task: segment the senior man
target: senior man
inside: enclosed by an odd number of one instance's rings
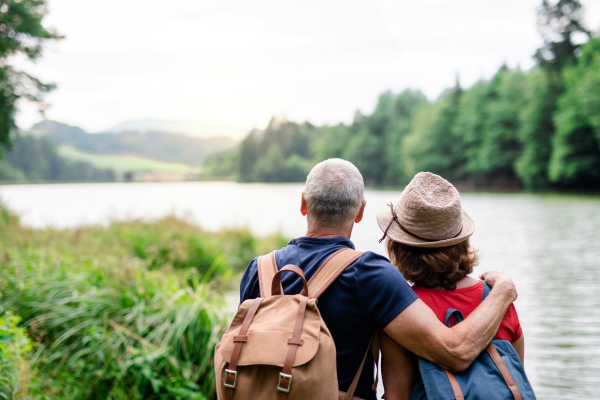
[[[319,299],[318,308],[331,333],[336,346],[338,380],[340,392],[347,391],[358,369],[375,328],[379,328],[403,347],[450,370],[456,371],[465,370],[493,338],[508,307],[518,297],[511,279],[501,272],[488,272],[484,279],[494,287],[486,300],[461,323],[451,328],[445,327],[428,307],[414,293],[397,269],[383,256],[370,252],[366,252],[337,278]],[[287,246],[276,252],[276,260],[279,268],[288,264],[300,266],[308,281],[321,264],[334,252],[345,247],[355,248],[350,239],[354,223],[361,222],[365,206],[363,177],[351,162],[339,159],[329,159],[316,165],[308,175],[302,196],[300,212],[307,217],[307,232],[305,236],[290,241]],[[242,280],[240,290],[241,301],[260,296],[256,258],[248,265]],[[358,399],[375,400],[375,392],[372,388],[374,360],[370,353],[360,378],[355,393]],[[283,287],[290,293],[300,292],[303,282],[294,274],[285,274],[282,279]]]

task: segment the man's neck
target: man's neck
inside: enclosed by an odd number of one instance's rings
[[[309,223],[307,230],[306,236],[309,237],[326,238],[345,237],[349,239],[351,238],[353,224],[348,227],[327,227]]]

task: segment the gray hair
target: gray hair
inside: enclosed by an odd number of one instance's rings
[[[330,227],[336,227],[352,223],[359,211],[364,199],[364,185],[363,178],[358,169],[351,162],[338,158],[334,158],[320,162],[309,172],[303,192],[309,218],[320,225]]]

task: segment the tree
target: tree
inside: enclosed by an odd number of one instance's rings
[[[462,136],[455,128],[455,123],[458,113],[460,99],[463,91],[457,79],[455,87],[444,92],[437,102],[432,104],[423,104],[416,116],[412,132],[404,138],[402,149],[403,153],[403,162],[407,174],[411,176],[420,171],[429,171],[442,175],[448,179],[464,179],[465,156],[464,151],[464,141]]]
[[[36,102],[41,102],[44,94],[53,88],[53,85],[45,84],[41,82],[36,78],[24,72],[17,70],[9,64],[9,57],[16,55],[25,55],[30,61],[34,61],[40,56],[44,42],[51,39],[58,39],[62,37],[55,32],[44,27],[42,21],[46,14],[46,0],[0,0],[0,149],[10,146],[10,131],[15,126],[14,119],[17,100],[21,98]]]
[[[253,129],[242,142],[240,146],[239,161],[237,172],[237,179],[242,182],[251,182],[255,181],[255,176],[254,171],[255,165],[259,159],[261,151],[259,147],[258,140],[259,132]]]
[[[479,153],[481,146],[483,134],[487,117],[487,110],[486,105],[489,100],[489,92],[488,83],[483,81],[479,81],[462,93],[459,103],[454,130],[456,135],[464,145],[464,152],[465,162],[464,169],[467,177],[473,179],[476,185],[481,183],[482,178]]]
[[[524,105],[520,117],[520,123],[518,135],[522,146],[522,152],[515,164],[515,169],[518,176],[522,181],[525,187],[529,189],[541,189],[549,186],[548,169],[552,148],[552,140],[555,130],[554,123],[552,118],[556,110],[558,97],[560,93],[560,89],[550,77],[551,76],[539,68],[536,68],[529,73],[524,94]]]
[[[584,188],[600,188],[600,38],[590,40],[582,49],[582,54],[579,58],[576,66],[566,68],[564,72],[565,86],[565,93],[560,97],[554,119],[556,127],[556,134],[553,140],[552,152],[549,170],[550,179],[561,186]]]
[[[419,91],[406,90],[396,96],[388,91],[379,96],[377,105],[373,113],[367,117],[357,113],[353,124],[349,127],[349,131],[342,156],[355,164],[361,172],[366,182],[373,184],[398,184],[403,182],[406,177],[402,163],[402,140],[412,129],[414,116],[419,105],[425,101],[425,96]]]
[[[114,181],[116,177],[114,171],[105,169],[99,169],[88,163],[69,160],[62,158],[57,151],[55,146],[44,137],[37,137],[16,133],[12,139],[14,143],[13,149],[6,152],[6,156],[0,163],[0,180],[13,181]]]
[[[577,51],[580,45],[573,40],[578,36],[586,37],[584,41],[590,38],[590,31],[585,28],[583,24],[583,8],[579,0],[558,0],[552,3],[548,0],[543,0],[537,14],[537,22],[538,30],[544,41],[543,46],[535,53],[534,57],[542,68],[555,74],[559,74],[562,69],[568,66],[574,65],[576,61]]]
[[[388,164],[385,158],[386,148],[388,145],[385,138],[389,135],[388,131],[391,127],[394,119],[394,109],[395,99],[393,94],[389,90],[380,95],[375,109],[371,115],[356,119],[350,128],[351,134],[347,149],[343,157],[354,163],[361,172],[366,182],[373,184],[380,184],[385,183],[385,174],[388,168]]]
[[[387,183],[397,185],[402,184],[411,179],[413,174],[408,173],[404,168],[403,157],[403,142],[405,137],[413,130],[418,109],[422,104],[426,104],[427,100],[424,94],[419,91],[407,89],[398,95],[395,100],[393,111],[394,118],[385,133],[385,159],[387,164],[384,177]]]
[[[523,106],[523,93],[526,80],[524,74],[519,70],[510,70],[503,65],[488,85],[488,99],[485,105],[486,111],[486,118],[483,125],[481,144],[478,154],[479,159],[478,164],[479,170],[484,173],[488,182],[499,181],[505,184],[515,180],[514,164],[521,151],[521,145],[518,139],[517,133],[519,129],[519,115]]]
[[[312,140],[309,143],[310,150],[314,157],[315,161],[319,162],[331,158],[341,158],[345,157],[345,153],[350,135],[349,127],[340,123],[340,124],[332,126],[325,125],[316,130]]]

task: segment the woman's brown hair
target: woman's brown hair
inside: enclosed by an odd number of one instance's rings
[[[456,283],[472,272],[478,261],[477,252],[470,247],[469,240],[448,247],[434,248],[412,247],[395,241],[388,238],[386,242],[390,260],[399,270],[406,280],[422,287],[431,288],[442,288],[448,290],[456,289]]]

